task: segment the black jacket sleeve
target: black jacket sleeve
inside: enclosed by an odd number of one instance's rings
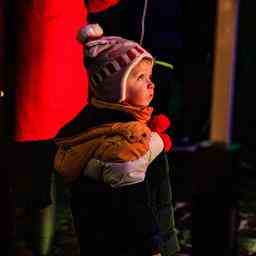
[[[177,237],[177,233],[175,227],[174,214],[174,210],[172,198],[172,192],[170,180],[171,177],[169,168],[168,159],[166,154],[162,153],[153,161],[148,170],[146,179],[148,188],[149,201],[158,225],[159,231],[155,236],[154,240],[158,241],[159,246],[162,256],[169,256],[174,255],[179,249],[179,245]]]

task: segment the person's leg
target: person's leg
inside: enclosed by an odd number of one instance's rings
[[[55,200],[54,189],[55,185],[53,179],[52,184],[52,196],[53,202],[49,205],[41,209],[16,208],[16,222],[17,226],[16,242],[16,255],[23,255],[44,256],[49,255],[54,236],[55,226],[55,221],[56,205]]]
[[[22,255],[22,253],[34,255],[47,255],[50,249],[51,240],[53,239],[55,208],[50,193],[52,187],[53,190],[53,180],[51,179],[52,173],[52,162],[53,152],[52,143],[47,141],[43,142],[17,143],[14,148],[13,154],[14,158],[12,167],[14,174],[14,179],[13,184],[16,201],[16,231],[17,235],[16,239],[17,255]]]
[[[12,187],[11,182],[12,179],[10,170],[9,169],[9,160],[10,162],[8,151],[9,145],[2,143],[0,143],[0,150],[1,154],[0,167],[1,176],[0,183],[0,199],[2,207],[1,206],[0,223],[1,230],[0,233],[0,241],[6,246],[7,250],[6,256],[13,256],[14,254],[15,234],[16,236],[15,223],[15,198]]]
[[[36,210],[31,213],[31,235],[32,235],[31,239],[33,251],[38,255],[43,256],[49,255],[53,241],[54,237],[55,230],[56,210],[56,202],[55,197],[56,199],[55,190],[55,182],[54,175],[52,176],[51,187],[51,197],[52,203],[42,209]]]

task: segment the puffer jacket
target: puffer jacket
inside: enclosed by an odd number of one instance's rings
[[[156,252],[160,251],[162,256],[168,256],[175,255],[179,248],[174,220],[174,214],[170,181],[170,172],[167,157],[165,153],[161,153],[149,166],[147,171],[145,180],[139,183],[118,188],[113,188],[103,183],[98,182],[83,175],[71,185],[71,206],[77,232],[79,237],[81,254],[93,253],[93,255],[109,254],[117,256],[125,255],[133,256],[137,255],[144,256],[148,256]],[[59,137],[71,136],[88,128],[115,121],[122,122],[134,121],[133,117],[129,114],[114,110],[100,109],[90,106],[88,106],[70,123],[60,131]]]
[[[71,182],[76,179],[87,165],[90,159],[94,158],[109,162],[124,162],[136,160],[145,155],[149,148],[151,133],[150,129],[143,123],[136,121],[130,122],[116,122],[98,126],[87,130],[74,136],[56,139],[55,141],[59,148],[56,154],[54,164],[54,168],[65,178],[66,182]]]

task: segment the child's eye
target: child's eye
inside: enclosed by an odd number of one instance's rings
[[[146,77],[144,76],[146,75],[142,74],[138,76],[137,80],[139,80],[139,81],[144,79]]]

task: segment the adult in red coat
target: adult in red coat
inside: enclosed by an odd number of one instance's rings
[[[45,218],[48,213],[48,220],[52,221],[49,215],[54,216],[54,206],[51,202],[50,193],[52,171],[51,160],[51,153],[52,147],[51,140],[64,125],[72,119],[87,104],[87,75],[83,66],[82,46],[76,41],[76,36],[80,27],[87,23],[89,14],[104,11],[115,4],[120,0],[90,0],[86,1],[32,0],[16,1],[7,1],[7,19],[9,24],[8,41],[14,43],[9,45],[7,63],[13,63],[8,84],[14,93],[14,129],[12,135],[14,143],[11,152],[12,160],[9,167],[14,175],[13,184],[16,208],[20,222],[16,223],[17,238],[23,238],[31,245],[38,255],[47,255],[53,232],[47,230],[48,234],[42,234]],[[38,241],[37,236],[45,237],[44,241]],[[25,233],[29,233],[29,237],[25,237]],[[34,230],[28,230],[32,226]]]
[[[48,140],[55,136],[58,131],[63,125],[69,121],[82,109],[86,103],[87,95],[87,77],[82,64],[82,48],[76,40],[76,35],[79,28],[87,22],[87,18],[88,12],[97,12],[102,11],[117,3],[119,0],[89,0],[86,8],[83,1],[72,1],[44,0],[31,0],[29,1],[17,1],[17,26],[16,30],[17,34],[17,48],[16,91],[16,117],[15,140],[20,141],[29,141]]]

